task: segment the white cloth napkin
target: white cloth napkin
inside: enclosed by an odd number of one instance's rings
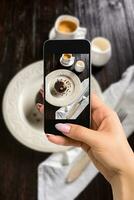
[[[38,200],[72,200],[76,198],[92,180],[96,176],[98,171],[91,162],[78,179],[74,182],[70,184],[65,183],[65,179],[68,173],[68,172],[72,165],[73,160],[78,156],[81,151],[82,150],[78,148],[74,148],[69,150],[64,153],[57,153],[53,154],[46,160],[39,165],[38,170]],[[122,79],[118,82],[111,85],[104,93],[104,99],[112,108],[116,110],[123,109],[127,112],[127,118],[123,121],[123,125],[128,137],[134,130],[134,66],[129,67],[122,76]]]
[[[123,122],[122,124],[125,130],[126,135],[129,136],[133,131],[134,133],[134,65],[132,66],[131,66],[123,73],[122,78],[122,79],[116,83],[112,84],[104,93],[104,99],[107,104],[117,111],[122,110],[123,110],[127,113],[127,117],[126,118]]]
[[[74,182],[69,184],[65,182],[66,177],[72,165],[73,161],[81,153],[81,149],[79,148],[74,148],[72,149],[67,151],[67,153],[55,153],[42,163],[39,165],[38,170],[38,200],[73,200],[80,192],[84,190],[84,189],[94,177],[97,173],[97,170],[92,163],[90,164],[78,179]],[[65,160],[66,164],[67,165],[63,164],[63,161],[62,156],[69,157],[69,161]]]

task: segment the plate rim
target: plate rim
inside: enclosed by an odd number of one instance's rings
[[[9,82],[5,90],[2,100],[2,112],[4,120],[4,122],[10,133],[18,142],[32,150],[34,150],[40,152],[56,152],[65,151],[70,148],[72,147],[58,146],[57,144],[57,149],[55,145],[55,147],[50,147],[50,148],[48,147],[47,149],[43,149],[41,146],[40,149],[38,145],[30,145],[32,144],[25,141],[27,140],[22,140],[22,138],[21,138],[16,134],[12,128],[12,126],[11,126],[9,121],[9,117],[7,117],[7,112],[5,111],[7,96],[8,98],[8,94],[10,90],[10,86],[11,88],[13,84],[16,79],[20,73],[24,73],[24,71],[28,70],[26,69],[34,66],[32,65],[42,65],[43,63],[43,61],[41,60],[34,62],[28,65],[27,65],[14,75]]]

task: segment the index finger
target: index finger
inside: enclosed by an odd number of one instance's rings
[[[93,121],[98,125],[99,128],[99,126],[102,122],[105,119],[110,116],[111,118],[111,116],[115,116],[114,111],[103,102],[102,99],[99,98],[96,94],[92,94],[91,97],[91,105],[92,117]]]
[[[105,105],[101,98],[100,98],[94,93],[92,93],[91,96],[91,107],[92,111],[93,111],[101,107],[104,107]]]

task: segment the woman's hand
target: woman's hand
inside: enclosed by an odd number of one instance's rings
[[[107,106],[94,94],[93,94],[91,98],[92,118],[92,126],[93,130],[78,125],[68,124],[56,124],[56,128],[68,137],[58,136],[47,134],[48,140],[56,144],[74,146],[81,147],[85,151],[86,151],[89,156],[92,160],[95,165],[98,169],[111,184],[115,184],[114,180],[118,177],[122,177],[122,174],[128,176],[130,171],[131,173],[134,169],[134,156],[133,152],[128,143],[123,129],[118,117],[116,113]]]

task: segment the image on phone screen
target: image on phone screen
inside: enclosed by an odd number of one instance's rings
[[[61,53],[48,53],[45,57],[45,82],[44,86],[45,96],[44,94],[45,102],[45,110],[44,114],[45,126],[45,130],[48,132],[55,133],[54,126],[57,123],[72,123],[79,124],[84,126],[89,127],[90,105],[89,106],[90,92],[90,70],[89,53],[81,53],[63,52],[65,53],[59,52]]]

